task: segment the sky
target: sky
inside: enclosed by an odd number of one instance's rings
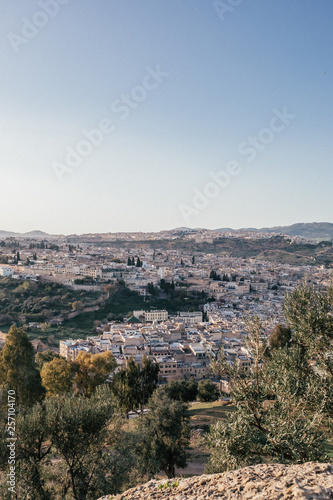
[[[299,222],[333,222],[333,119],[333,0],[172,0],[28,0],[0,1],[1,10],[0,27],[0,230],[25,232],[37,229],[56,234],[99,232],[157,231],[179,227],[231,228],[287,225]]]

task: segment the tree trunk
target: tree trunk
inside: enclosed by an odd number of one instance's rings
[[[168,479],[171,479],[175,477],[175,466],[173,465],[169,465],[166,471],[165,471],[167,475]]]

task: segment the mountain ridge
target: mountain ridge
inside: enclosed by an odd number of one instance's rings
[[[285,234],[291,236],[298,236],[311,239],[333,239],[333,223],[327,222],[314,222],[310,223],[297,223],[287,226],[277,226],[258,228],[252,228],[254,227],[236,229],[230,228],[219,228],[212,230],[217,233],[230,232],[242,232],[271,233]],[[79,234],[61,235],[50,234],[39,230],[33,230],[28,232],[22,233],[17,232],[0,230],[0,238],[5,238],[14,237],[38,239],[48,238],[50,239],[62,237],[81,237],[99,235],[121,234],[120,232],[88,233]],[[124,234],[136,234],[141,232],[144,233],[157,234],[161,232],[166,233],[187,233],[208,230],[204,228],[197,228],[179,227],[172,229],[158,232],[129,231],[123,231]]]
[[[233,229],[226,228],[216,229],[215,232],[244,232],[273,233],[286,234],[290,236],[301,236],[307,238],[313,239],[326,238],[328,239],[333,238],[333,223],[325,222],[313,222],[311,223],[297,223],[287,226],[278,226],[258,228],[242,228],[237,230]]]

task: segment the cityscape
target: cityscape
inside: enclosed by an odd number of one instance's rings
[[[241,257],[218,253],[210,253],[209,246],[224,239],[238,239],[252,243],[266,241],[273,252],[275,239],[284,241],[287,245],[310,246],[314,255],[318,242],[299,236],[291,236],[272,233],[256,233],[252,231],[215,233],[208,230],[176,230],[157,233],[135,233],[109,234],[106,243],[103,235],[40,238],[10,238],[3,240],[0,258],[9,262],[0,266],[0,275],[15,281],[18,288],[21,282],[52,282],[75,291],[79,297],[80,291],[93,292],[98,298],[74,301],[70,310],[54,314],[51,307],[36,314],[31,312],[10,318],[10,314],[0,317],[4,330],[8,329],[12,320],[28,328],[34,338],[32,343],[37,353],[51,349],[67,359],[74,359],[81,350],[95,354],[110,350],[121,368],[131,356],[139,364],[146,355],[159,365],[160,382],[192,376],[199,379],[213,375],[210,368],[210,356],[216,357],[222,346],[228,363],[237,363],[245,369],[251,365],[251,354],[243,343],[247,332],[245,321],[247,316],[258,316],[264,327],[263,333],[268,337],[276,325],[284,323],[283,301],[285,296],[305,281],[320,289],[325,289],[330,285],[333,262],[333,253],[330,241],[321,250],[329,248],[332,262],[326,265],[303,264],[299,265],[267,260],[246,254]],[[142,309],[130,310],[130,302],[125,312],[113,320],[112,305],[103,319],[94,321],[94,328],[90,328],[88,319],[87,335],[80,339],[79,332],[69,328],[75,337],[64,338],[71,320],[99,312],[110,302],[110,296],[120,285],[136,294]],[[198,244],[209,245],[205,251],[190,250]],[[158,309],[153,303],[167,303],[168,309]],[[188,245],[188,250],[176,250],[177,245]],[[178,296],[172,300],[166,300],[171,291]],[[169,248],[165,242],[173,242],[175,248]],[[7,334],[2,332],[2,346]],[[13,254],[8,256],[9,247]]]
[[[157,2],[153,0],[37,0],[26,2],[4,2],[0,23],[1,51],[0,112],[0,500],[328,500],[333,498],[333,247],[332,148],[333,0],[208,0]]]

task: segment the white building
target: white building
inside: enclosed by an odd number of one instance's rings
[[[160,310],[146,311],[141,310],[137,311],[133,311],[133,316],[134,316],[139,319],[142,317],[145,322],[154,322],[154,321],[158,322],[162,322],[168,320],[168,311],[166,310]]]
[[[179,312],[178,316],[177,316],[176,320],[188,324],[194,324],[202,322],[203,316],[201,311],[197,311],[193,312]]]
[[[0,269],[0,276],[7,277],[12,276],[14,273],[14,269],[10,267],[6,266],[1,266]]]

